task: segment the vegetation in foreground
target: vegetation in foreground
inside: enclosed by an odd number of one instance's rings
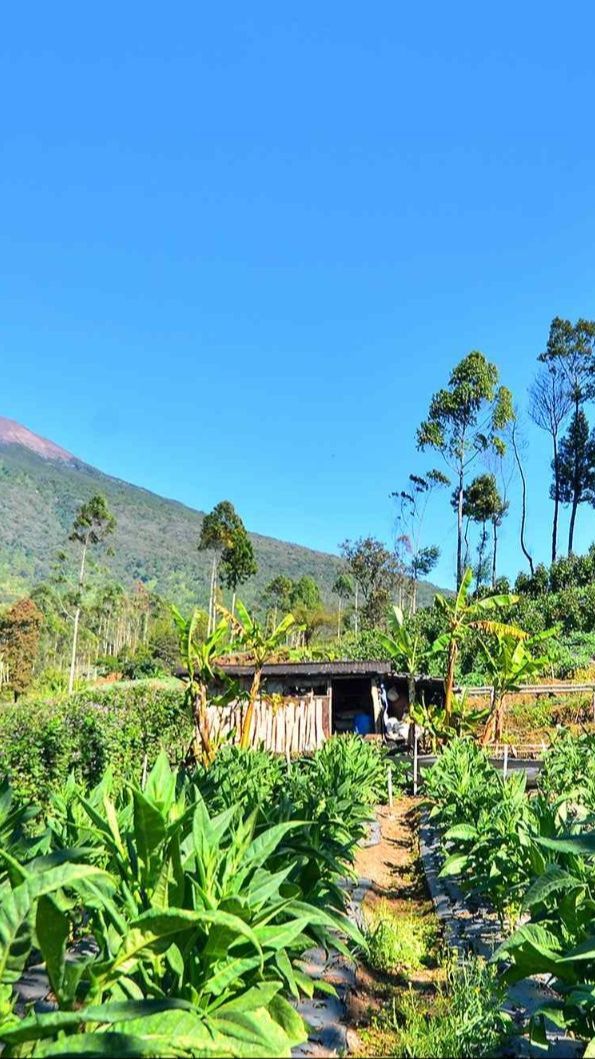
[[[252,797],[234,798],[243,776],[266,772],[263,754],[230,747],[224,767],[231,784],[223,793],[204,772],[172,771],[163,752],[143,783],[131,782],[116,789],[109,770],[91,791],[72,776],[51,798],[46,810],[15,804],[5,784],[0,797],[0,1031],[6,1056],[96,1054],[220,1056],[285,1055],[308,1035],[304,1022],[288,1001],[330,987],[307,976],[300,957],[314,944],[339,953],[365,942],[345,914],[345,894],[338,881],[350,870],[355,845],[364,833],[374,804],[381,795],[382,751],[352,736],[332,739],[309,762],[297,762],[282,776],[278,760],[269,759],[268,797],[257,787]],[[39,949],[49,978],[54,1004],[48,1012],[19,1014],[13,989]],[[361,768],[360,751],[366,766],[377,756],[376,769]],[[74,944],[79,952],[74,962],[68,958]],[[254,771],[247,761],[254,754]]]
[[[453,741],[427,776],[426,793],[432,805],[431,814],[443,836],[445,855],[443,874],[457,876],[465,888],[488,903],[511,932],[493,959],[505,963],[504,983],[510,983],[538,974],[547,976],[557,996],[533,1016],[529,1029],[533,1041],[545,1044],[545,1019],[592,1045],[595,1034],[595,941],[592,930],[595,901],[595,839],[592,831],[594,736],[575,737],[563,734],[547,754],[536,797],[527,798],[524,776],[512,775],[505,780],[492,769],[482,750],[468,740]]]

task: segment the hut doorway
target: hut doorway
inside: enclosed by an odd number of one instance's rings
[[[375,730],[374,717],[374,710],[371,685],[371,680],[367,678],[341,678],[332,680],[331,684],[332,696],[332,732],[337,734],[358,731],[362,734],[366,734]]]

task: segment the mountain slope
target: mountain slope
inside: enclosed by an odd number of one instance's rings
[[[110,476],[86,464],[52,442],[44,440],[13,421],[0,417],[0,600],[15,599],[49,574],[54,557],[64,546],[75,510],[94,493],[102,492],[119,522],[112,542],[113,554],[108,563],[115,577],[125,583],[141,580],[181,605],[196,602],[204,605],[208,598],[210,558],[196,550],[203,513]],[[242,596],[249,604],[278,573],[297,578],[307,573],[316,579],[327,597],[341,563],[336,556],[251,533],[259,572],[242,590]],[[423,585],[420,602],[428,602],[434,594],[434,586]]]

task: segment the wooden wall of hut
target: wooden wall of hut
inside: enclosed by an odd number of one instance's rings
[[[274,706],[265,699],[256,701],[251,730],[250,743],[252,747],[266,749],[275,753],[290,755],[314,750],[321,746],[330,733],[330,704],[328,696],[308,695],[298,699],[288,699],[279,705]],[[238,742],[247,705],[238,701],[223,708],[208,706],[208,715],[211,734],[215,741],[227,739],[233,731]]]

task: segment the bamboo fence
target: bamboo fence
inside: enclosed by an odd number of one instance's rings
[[[265,699],[256,700],[250,735],[250,745],[288,756],[292,754],[315,750],[322,745],[325,739],[323,724],[323,710],[328,707],[328,698],[310,695],[275,707]],[[230,738],[233,732],[239,738],[246,709],[246,703],[236,702],[222,708],[208,706],[208,718],[212,737],[215,742]]]

